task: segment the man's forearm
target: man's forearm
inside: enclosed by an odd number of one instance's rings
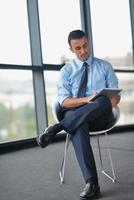
[[[78,107],[83,105],[89,102],[95,95],[90,95],[92,96],[77,98],[71,98],[69,97],[65,99],[62,103],[62,106],[65,107]]]

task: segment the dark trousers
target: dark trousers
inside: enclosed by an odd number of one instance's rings
[[[71,140],[74,148],[77,159],[83,175],[85,182],[89,181],[90,182],[98,182],[97,170],[96,169],[95,161],[92,149],[90,142],[90,133],[89,135],[90,130],[100,130],[108,126],[108,119],[110,116],[112,112],[112,108],[110,100],[106,97],[105,96],[101,96],[96,99],[92,102],[88,104],[86,104],[77,108],[71,108],[67,109],[61,108],[63,112],[63,118],[60,122],[71,136]]]

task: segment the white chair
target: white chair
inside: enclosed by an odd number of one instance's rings
[[[118,121],[120,116],[120,111],[118,107],[118,106],[114,107],[113,106],[112,111],[113,115],[110,121],[109,122],[109,128],[108,128],[104,130],[100,130],[92,132],[90,132],[90,135],[92,135],[96,136],[98,147],[99,155],[100,159],[101,169],[102,174],[103,174],[112,181],[114,182],[116,181],[114,168],[113,163],[112,157],[111,155],[109,143],[108,138],[108,134],[107,134],[110,130],[114,128],[114,127]],[[112,172],[112,176],[108,174],[104,168],[104,166],[101,152],[101,148],[100,144],[99,135],[104,134],[107,140],[107,149],[110,162],[111,172]],[[63,158],[59,174],[60,176],[60,180],[61,184],[64,183],[65,165],[66,163],[67,151],[69,144],[70,140],[70,136],[67,132],[65,145]],[[52,109],[55,120],[58,122],[62,119],[62,116],[59,115],[57,108],[57,101],[54,105],[53,103],[53,107]]]

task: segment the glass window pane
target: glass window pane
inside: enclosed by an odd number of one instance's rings
[[[133,107],[134,103],[134,74],[130,73],[117,73],[117,76],[119,80],[119,87],[123,89],[121,97],[121,100],[119,105],[121,114],[120,113],[120,118],[118,124],[119,125],[125,125],[134,124],[134,105]]]
[[[17,70],[0,70],[0,143],[3,142],[11,141],[28,138],[32,137],[36,135],[36,122],[35,118],[34,99],[33,92],[32,77],[32,73],[31,71]]]
[[[31,64],[30,52],[29,37],[28,24],[27,13],[26,0],[1,0],[0,3],[0,27],[1,25],[0,34],[0,63],[9,64],[21,64],[26,65]]]
[[[41,35],[42,44],[43,58],[43,62],[46,63],[52,63],[56,64],[63,63],[70,58],[72,58],[72,54],[70,52],[67,42],[67,38],[70,31],[74,29],[80,29],[81,27],[80,14],[79,1],[77,0],[66,0],[68,1],[62,0],[55,0],[57,1],[51,0],[39,0],[39,13],[40,17]]]
[[[57,84],[59,77],[59,71],[45,71],[44,74],[45,81],[46,87],[46,95],[47,105],[48,117],[48,121],[49,125],[53,124],[57,121],[54,118],[54,116],[52,112],[52,106],[54,102],[57,98]]]
[[[100,0],[102,1],[94,0],[90,0],[91,4],[92,29],[93,33],[93,38],[94,52],[95,56],[105,59],[111,62],[115,68],[130,69],[134,68],[133,67],[132,48],[131,27],[130,22],[129,1],[127,0]]]

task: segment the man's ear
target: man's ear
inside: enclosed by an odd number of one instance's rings
[[[72,53],[74,53],[73,49],[72,48],[71,46],[70,48],[69,48]]]

